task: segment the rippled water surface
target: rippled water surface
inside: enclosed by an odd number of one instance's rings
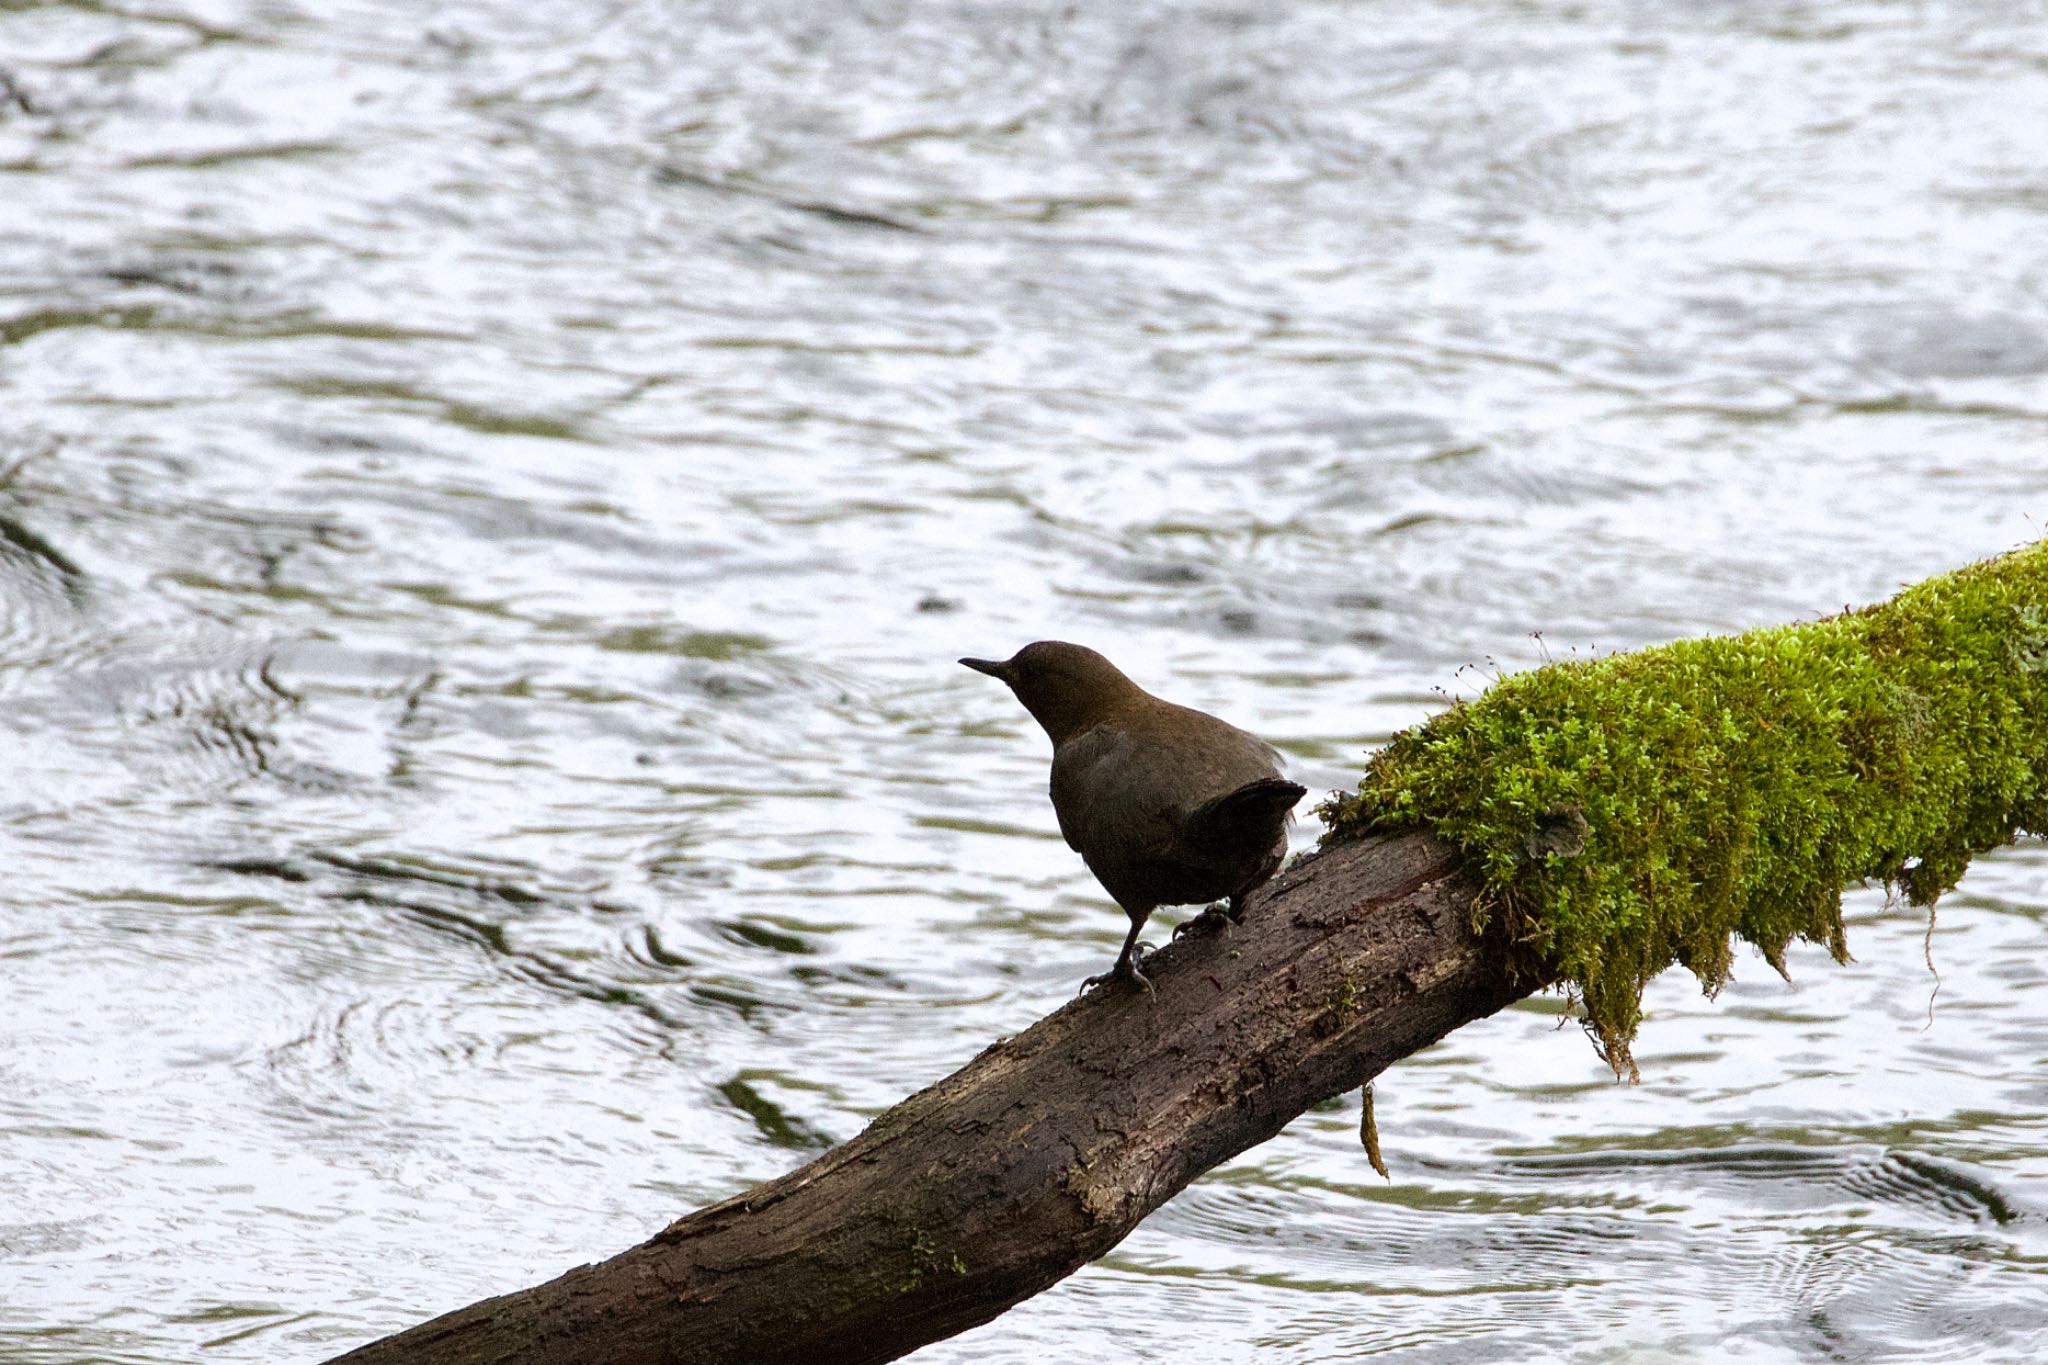
[[[951,662],[1051,635],[1098,644],[1147,684],[1269,735],[1312,789],[1346,785],[1364,750],[1500,666],[1822,614],[2041,534],[2048,514],[2048,9],[2023,3],[819,4],[13,3],[0,4],[0,690],[6,873],[0,943],[0,1362],[310,1361],[433,1313],[624,1248],[686,1209],[782,1171],[1063,1001],[1113,954],[1124,924],[1053,830],[1040,734],[999,688]],[[1853,967],[1799,953],[1790,989],[1753,957],[1717,1002],[1674,974],[1652,990],[1639,1088],[1617,1087],[1550,998],[1468,1028],[1381,1079],[1389,1185],[1365,1166],[1353,1096],[1203,1179],[1095,1267],[920,1361],[2037,1361],[2048,1349],[2048,852],[2036,843],[1986,858],[1942,908],[1924,965],[1925,918],[1872,892],[1851,896]]]

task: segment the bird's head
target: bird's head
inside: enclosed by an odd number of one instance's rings
[[[1096,650],[1061,641],[1041,641],[1026,646],[1006,661],[962,658],[959,663],[1005,682],[1057,745],[1081,733],[1135,701],[1146,699],[1148,695]]]

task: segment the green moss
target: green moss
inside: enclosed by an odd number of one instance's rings
[[[967,1275],[968,1267],[958,1253],[943,1253],[923,1230],[916,1230],[911,1249],[912,1263],[908,1277],[899,1285],[898,1292],[908,1294],[924,1286],[926,1274],[938,1275],[947,1274],[958,1277]]]
[[[1539,973],[1564,981],[1581,997],[1590,1029],[1618,1074],[1634,1075],[1630,1053],[1645,983],[1675,961],[1689,967],[1711,994],[1726,981],[1737,934],[1777,966],[1794,938],[1820,942],[1847,959],[1839,892],[1853,883],[1880,878],[1926,906],[1957,882],[1974,854],[2011,841],[2021,829],[2048,833],[2048,541],[1914,586],[1888,602],[1827,620],[1554,665],[1503,679],[1484,696],[1400,734],[1371,760],[1356,794],[1334,798],[1322,810],[1335,838],[1377,829],[1428,828],[1460,849],[1488,889],[1481,915],[1502,914]]]

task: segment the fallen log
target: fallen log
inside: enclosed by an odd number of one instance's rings
[[[1567,985],[1616,1073],[1628,1075],[1643,986],[1675,961],[1690,967],[1710,994],[1726,979],[1737,936],[1782,970],[1786,946],[1802,938],[1847,955],[1838,894],[1853,883],[1880,879],[1931,906],[1977,854],[2048,826],[2048,541],[1915,585],[1888,602],[1817,622],[1550,666],[1516,677],[1400,736],[1371,760],[1358,791],[1323,808],[1334,837],[1252,896],[1244,928],[1178,942],[1147,963],[1157,997],[1114,984],[1096,989],[881,1116],[860,1135],[795,1172],[680,1220],[641,1246],[538,1287],[476,1304],[340,1357],[351,1365],[650,1365],[884,1362],[985,1321],[1104,1253],[1203,1171],[1268,1138],[1309,1106],[1362,1085],[1392,1062],[1554,980]]]
[[[989,1320],[1110,1250],[1149,1214],[1205,1171],[1272,1136],[1311,1105],[1358,1088],[1387,1066],[1544,984],[1512,973],[1502,935],[1475,930],[1477,884],[1461,874],[1450,846],[1413,832],[1338,844],[1298,861],[1252,898],[1244,927],[1175,941],[1148,962],[1157,998],[1115,982],[1096,988],[879,1117],[861,1134],[790,1174],[683,1218],[640,1246],[533,1288],[478,1303],[349,1353],[334,1365],[682,1365],[699,1362],[808,1365],[886,1361]]]

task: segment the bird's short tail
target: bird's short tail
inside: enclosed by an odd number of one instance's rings
[[[1304,786],[1275,776],[1255,781],[1205,803],[1191,814],[1188,825],[1189,839],[1199,846],[1271,843],[1285,817],[1308,792]]]

